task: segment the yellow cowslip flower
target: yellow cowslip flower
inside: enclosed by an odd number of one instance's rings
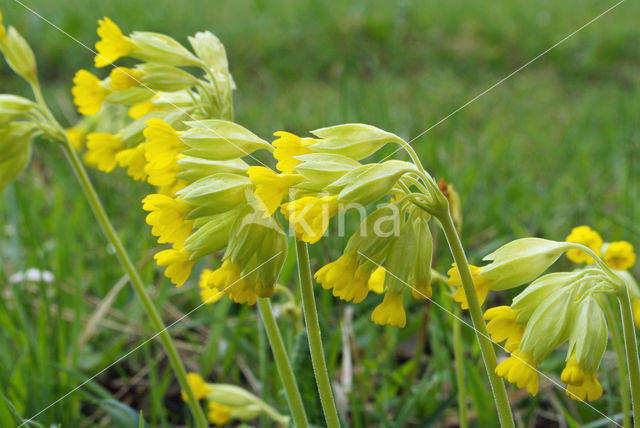
[[[201,400],[211,391],[211,387],[206,382],[203,377],[196,373],[191,372],[187,374],[187,378],[189,385],[193,392],[197,400]],[[185,391],[181,389],[181,396],[184,402],[187,402],[187,396]]]
[[[588,226],[583,225],[573,228],[570,234],[566,237],[565,241],[583,245],[594,251],[596,255],[600,256],[603,241],[599,233],[595,231]],[[568,258],[575,263],[583,263],[590,264],[595,263],[593,259],[582,251],[575,249],[571,249],[566,252]]]
[[[167,123],[160,119],[152,118],[146,122],[146,127],[142,133],[147,140],[145,148],[147,160],[154,167],[164,167],[176,162],[176,157],[184,150],[188,148],[179,137],[180,133],[174,129]]]
[[[484,303],[491,288],[493,281],[490,280],[481,276],[481,272],[482,268],[473,265],[469,265],[480,306]],[[448,272],[449,279],[448,280],[449,285],[458,288],[454,295],[454,300],[460,303],[462,309],[469,309],[467,298],[462,285],[462,281],[459,272],[455,263],[453,263],[451,268]]]
[[[247,171],[249,178],[254,185],[254,194],[261,210],[265,211],[264,218],[271,216],[278,208],[292,186],[302,181],[302,177],[294,174],[278,174],[268,168],[259,166],[250,166]]]
[[[242,275],[242,268],[238,264],[233,262],[229,259],[225,259],[219,268],[212,272],[208,277],[207,284],[210,288],[214,288],[228,295],[230,299],[239,304],[247,303],[249,305],[255,304],[257,299],[257,294],[254,286],[247,281],[243,280]]]
[[[116,156],[116,161],[121,168],[127,168],[127,174],[137,181],[144,181],[147,177],[147,173],[145,172],[146,160],[145,156],[144,143],[140,143],[135,147],[120,151]]]
[[[193,228],[193,220],[186,219],[192,207],[187,203],[162,194],[150,194],[143,199],[143,210],[150,212],[146,217],[146,221],[152,228],[152,234],[157,237],[159,243],[171,243],[175,245],[182,246],[187,238],[190,236]]]
[[[179,287],[184,284],[190,275],[192,269],[196,262],[190,260],[191,252],[184,248],[172,248],[157,253],[154,257],[158,266],[167,266],[165,270],[165,276],[170,279],[173,284]]]
[[[6,31],[2,23],[3,19],[1,9],[0,11],[0,41],[4,42],[7,40]]]
[[[208,401],[208,410],[207,414],[209,421],[213,424],[220,426],[224,425],[228,423],[231,417],[232,408],[223,404],[212,401]]]
[[[578,363],[575,353],[573,353],[567,361],[564,369],[561,374],[561,380],[565,383],[571,385],[575,385],[579,386],[584,382],[586,374],[585,373],[584,366],[582,363]]]
[[[585,399],[589,401],[594,401],[602,396],[603,390],[593,371],[590,371],[586,373],[585,372],[583,381],[578,385],[570,384],[567,386],[566,395],[577,401],[584,401]]]
[[[129,54],[134,51],[136,47],[132,40],[125,36],[117,25],[109,17],[104,17],[104,19],[98,21],[99,26],[97,30],[97,34],[102,39],[95,44],[97,54],[94,59],[95,66],[99,68],[106,66]]]
[[[626,241],[616,241],[609,244],[604,255],[604,260],[611,268],[618,270],[626,270],[632,267],[636,261],[636,256],[633,245]]]
[[[109,94],[109,90],[101,86],[101,82],[94,74],[82,69],[77,71],[73,79],[73,83],[72,94],[74,99],[74,103],[77,107],[80,114],[85,115],[95,115],[100,111],[105,99]]]
[[[403,293],[398,293],[386,292],[382,303],[375,308],[371,316],[372,321],[380,325],[390,325],[402,328],[404,328],[406,324],[406,315],[403,304]]]
[[[92,133],[87,135],[87,144],[86,142],[87,151],[85,154],[84,159],[87,164],[94,166],[100,170],[109,173],[116,167],[116,157],[119,152],[125,148],[120,136],[102,132]]]
[[[516,384],[518,388],[525,388],[533,397],[537,394],[539,387],[539,378],[537,368],[537,364],[533,359],[531,353],[522,353],[518,351],[514,351],[510,357],[500,363],[495,370],[496,374],[506,379],[508,382]]]
[[[318,241],[326,231],[328,227],[330,218],[336,215],[338,211],[338,197],[334,195],[319,198],[314,196],[306,196],[288,203],[282,204],[281,211],[294,228],[297,239],[312,244]]]
[[[129,117],[136,120],[153,111],[161,110],[161,107],[155,105],[152,100],[148,100],[138,103],[134,104],[129,108],[128,113]]]
[[[347,301],[360,302],[368,295],[369,289],[369,274],[359,267],[355,253],[348,253],[340,256],[337,260],[326,265],[319,269],[314,276],[324,289],[333,289],[333,295]]]
[[[412,288],[412,297],[417,300],[423,300],[432,298],[433,291],[430,283],[422,282],[416,282]]]
[[[199,282],[200,293],[201,299],[205,304],[212,304],[216,302],[221,299],[225,294],[216,288],[209,285],[210,281],[210,278],[214,271],[208,269],[204,269],[201,274]]]
[[[142,83],[140,81],[145,74],[140,70],[133,69],[124,67],[115,67],[111,72],[109,76],[110,78],[110,85],[113,89],[117,91],[122,91],[134,87],[138,86]]]
[[[508,306],[500,306],[488,309],[484,314],[484,319],[488,321],[487,325],[487,329],[491,337],[491,340],[497,343],[506,341],[504,348],[509,352],[513,352],[517,350],[524,333],[525,325],[516,322],[517,312]]]
[[[370,290],[378,294],[382,294],[384,291],[384,284],[386,273],[385,267],[379,266],[371,275],[368,281],[368,286]]]
[[[310,146],[320,141],[320,140],[312,138],[302,138],[288,132],[282,131],[274,132],[274,136],[280,137],[271,143],[275,149],[273,156],[278,160],[276,167],[279,171],[287,174],[291,174],[295,166],[299,165],[302,162],[294,158],[294,157],[312,153],[313,151],[308,147]]]
[[[632,299],[632,306],[634,322],[637,328],[640,328],[640,299]]]
[[[73,149],[77,151],[82,149],[84,145],[85,137],[86,135],[83,129],[79,127],[72,127],[65,130],[67,137]]]

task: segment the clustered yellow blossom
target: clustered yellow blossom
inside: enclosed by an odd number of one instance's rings
[[[595,231],[588,226],[583,225],[573,228],[570,234],[566,237],[565,241],[581,244],[594,251],[599,257],[601,254],[601,248],[603,244],[603,240],[599,233]],[[595,262],[589,255],[577,249],[571,249],[567,251],[567,257],[572,261],[576,263],[582,263],[591,264]]]

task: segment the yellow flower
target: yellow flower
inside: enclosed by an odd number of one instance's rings
[[[231,415],[232,408],[223,404],[212,401],[209,401],[208,406],[208,411],[207,415],[210,422],[216,425],[222,426],[228,423],[230,419]]]
[[[99,112],[105,99],[109,93],[109,90],[101,86],[101,82],[94,74],[82,69],[77,71],[73,79],[74,85],[72,89],[72,94],[74,99],[74,103],[77,107],[80,114],[85,115],[94,115]]]
[[[145,144],[145,156],[148,163],[145,168],[145,172],[149,175],[148,180],[149,183],[157,186],[168,186],[172,187],[176,182],[176,175],[182,170],[178,163],[181,151],[188,147],[179,139],[179,133],[175,130],[167,123],[157,118],[153,118],[146,122],[147,127],[144,129],[143,134],[147,140]]]
[[[161,108],[155,105],[152,100],[147,100],[133,105],[129,108],[128,113],[129,117],[133,119],[138,119],[149,113],[153,111],[161,110]]]
[[[83,148],[85,137],[85,133],[83,129],[79,127],[73,127],[65,129],[66,134],[69,141],[74,150],[78,151]]]
[[[337,260],[326,265],[319,269],[314,276],[324,289],[333,289],[333,295],[343,300],[358,303],[362,301],[368,295],[369,289],[369,275],[361,268],[358,265],[355,253],[348,253],[340,256]]]
[[[110,85],[114,90],[121,91],[134,87],[139,86],[141,82],[140,81],[145,74],[140,70],[133,69],[124,67],[116,67],[111,71],[110,76]]]
[[[152,234],[157,237],[159,243],[171,243],[175,245],[182,246],[187,238],[191,235],[194,221],[186,219],[192,207],[187,203],[183,201],[174,199],[168,196],[159,194],[150,194],[143,199],[143,210],[151,212],[146,216],[146,221],[152,228]]]
[[[184,284],[190,275],[192,269],[196,262],[190,260],[191,252],[184,248],[177,249],[173,248],[171,249],[163,250],[154,256],[158,266],[167,266],[165,272],[165,276],[170,279],[173,284],[179,287]]]
[[[275,148],[274,157],[279,161],[276,166],[277,169],[282,172],[288,174],[292,173],[294,167],[302,162],[293,158],[295,157],[314,152],[309,147],[309,146],[318,142],[319,140],[311,138],[301,138],[291,133],[283,131],[278,131],[273,134],[279,138],[272,143],[273,147]]]
[[[255,288],[252,284],[242,279],[242,269],[238,264],[233,262],[229,259],[226,259],[221,266],[210,274],[207,280],[207,284],[210,288],[214,288],[228,295],[230,299],[239,304],[247,303],[249,305],[255,304],[257,299]]]
[[[473,265],[469,265],[472,275],[472,277],[480,305],[484,303],[491,288],[493,281],[490,280],[481,276],[481,268]],[[461,309],[469,309],[467,298],[462,285],[462,281],[459,272],[455,263],[453,263],[451,268],[448,272],[449,279],[448,281],[449,285],[458,288],[454,295],[454,301],[461,303]]]
[[[328,228],[330,218],[336,215],[338,211],[338,203],[337,196],[325,196],[320,198],[312,196],[306,196],[288,203],[282,204],[281,211],[294,228],[297,239],[313,244],[319,240]]]
[[[488,309],[484,314],[484,319],[488,321],[487,325],[487,329],[491,336],[492,341],[499,343],[506,340],[505,349],[509,352],[513,352],[517,350],[524,333],[525,325],[516,322],[517,311],[513,310],[508,306],[501,306]]]
[[[0,41],[6,42],[5,41],[7,40],[6,31],[2,23],[2,13],[0,9]]]
[[[287,194],[291,186],[301,181],[301,176],[290,174],[278,174],[268,168],[259,166],[253,166],[248,168],[247,172],[250,179],[255,186],[254,193],[261,210],[265,211],[264,218],[269,217],[276,211],[283,199]]]
[[[384,291],[384,284],[386,273],[385,267],[379,266],[371,275],[368,282],[369,291],[370,290],[378,294],[382,294]]]
[[[127,168],[127,174],[135,180],[142,181],[146,180],[147,174],[145,171],[146,162],[144,146],[144,143],[140,143],[136,147],[123,150],[116,155],[116,161],[121,168]]]
[[[575,353],[573,353],[567,361],[564,369],[561,374],[561,381],[567,384],[578,386],[582,385],[586,377],[583,363],[578,363]]]
[[[214,271],[208,269],[204,269],[201,274],[199,282],[200,294],[202,301],[206,304],[212,304],[216,302],[221,299],[225,294],[216,288],[209,285],[210,281],[210,278]]]
[[[191,372],[187,374],[187,378],[189,385],[193,392],[197,400],[203,399],[212,389],[200,375],[196,373]],[[181,396],[183,401],[187,402],[187,396],[185,391],[181,389]]]
[[[583,225],[573,228],[570,234],[566,237],[565,241],[583,245],[594,251],[600,257],[601,248],[603,244],[603,240],[599,234],[588,226]],[[571,249],[567,251],[567,257],[572,261],[576,263],[585,263],[590,264],[595,263],[593,259],[582,251],[575,249]]]
[[[632,306],[634,322],[637,328],[640,328],[640,299],[632,299]]]
[[[433,291],[430,283],[423,282],[416,282],[412,288],[412,297],[417,300],[421,300],[430,299],[432,296]]]
[[[571,384],[567,386],[566,395],[577,401],[583,401],[586,399],[589,401],[594,401],[602,396],[603,390],[593,371],[585,373],[583,382],[579,385],[575,385]]]
[[[121,140],[120,136],[101,132],[96,133],[87,134],[87,144],[86,142],[87,151],[84,157],[86,163],[93,166],[104,172],[110,172],[116,167],[116,155],[125,147]]]
[[[129,54],[136,49],[135,44],[128,37],[124,36],[119,27],[109,18],[105,17],[104,19],[98,21],[99,25],[97,33],[101,40],[96,43],[95,47],[98,53],[94,59],[95,67],[102,67],[111,64],[120,58]]]
[[[623,241],[618,241],[616,242],[611,242],[607,248],[604,256],[604,260],[611,268],[618,270],[625,270],[630,268],[636,263],[636,255],[634,251],[634,247],[629,242]]]
[[[537,394],[539,387],[539,380],[537,368],[537,364],[533,359],[531,353],[522,353],[518,351],[514,351],[510,357],[500,363],[495,370],[496,374],[506,379],[508,382],[516,384],[518,388],[525,388],[533,397]]]
[[[390,325],[402,328],[404,328],[406,324],[406,314],[403,305],[403,293],[397,293],[387,292],[384,297],[383,302],[375,308],[371,316],[372,321],[380,325]]]

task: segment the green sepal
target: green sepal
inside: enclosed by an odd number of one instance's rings
[[[356,123],[344,124],[318,129],[310,132],[323,140],[309,147],[314,151],[328,153],[341,154],[357,160],[362,159],[374,153],[388,142],[404,142],[401,138],[394,134],[382,130],[371,125]]]

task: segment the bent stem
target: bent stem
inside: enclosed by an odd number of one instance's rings
[[[606,317],[609,323],[609,330],[611,333],[613,346],[615,350],[618,362],[618,373],[620,381],[620,390],[622,401],[623,427],[627,428],[631,427],[630,412],[630,396],[629,385],[626,380],[628,376],[626,366],[624,341],[618,328],[616,320],[616,315],[609,301],[606,297],[602,300],[604,304],[603,308],[605,311]]]
[[[320,397],[325,418],[328,428],[335,428],[340,426],[338,414],[332,392],[322,344],[321,335],[316,306],[312,283],[307,244],[301,241],[296,240],[296,250],[298,266],[303,309],[314,373]]]
[[[204,428],[208,426],[204,413],[189,384],[186,371],[174,343],[149,295],[137,270],[131,261],[123,245],[113,227],[81,162],[79,157],[65,137],[63,147],[69,158],[72,167],[80,183],[91,208],[108,240],[113,247],[120,262],[128,275],[133,286],[158,336],[164,347],[172,367],[182,389],[186,393],[188,405],[194,418],[197,427]]]
[[[633,420],[636,425],[640,423],[640,363],[638,357],[638,349],[635,332],[630,295],[627,287],[624,287],[623,291],[618,297],[621,311],[624,337],[626,350],[626,355],[629,374],[629,379],[631,387],[631,394],[633,406]]]
[[[282,337],[274,317],[270,301],[266,298],[258,298],[258,304],[261,316],[273,354],[277,369],[284,387],[287,400],[296,427],[301,428],[307,428],[309,425],[302,401],[301,396],[296,383],[294,374],[286,352]]]
[[[464,291],[469,305],[469,310],[481,351],[483,359],[489,378],[501,426],[505,428],[515,428],[504,382],[495,372],[497,365],[497,361],[493,346],[489,336],[475,289],[471,273],[465,253],[451,217],[447,209],[446,215],[438,216],[453,257],[460,274]]]

